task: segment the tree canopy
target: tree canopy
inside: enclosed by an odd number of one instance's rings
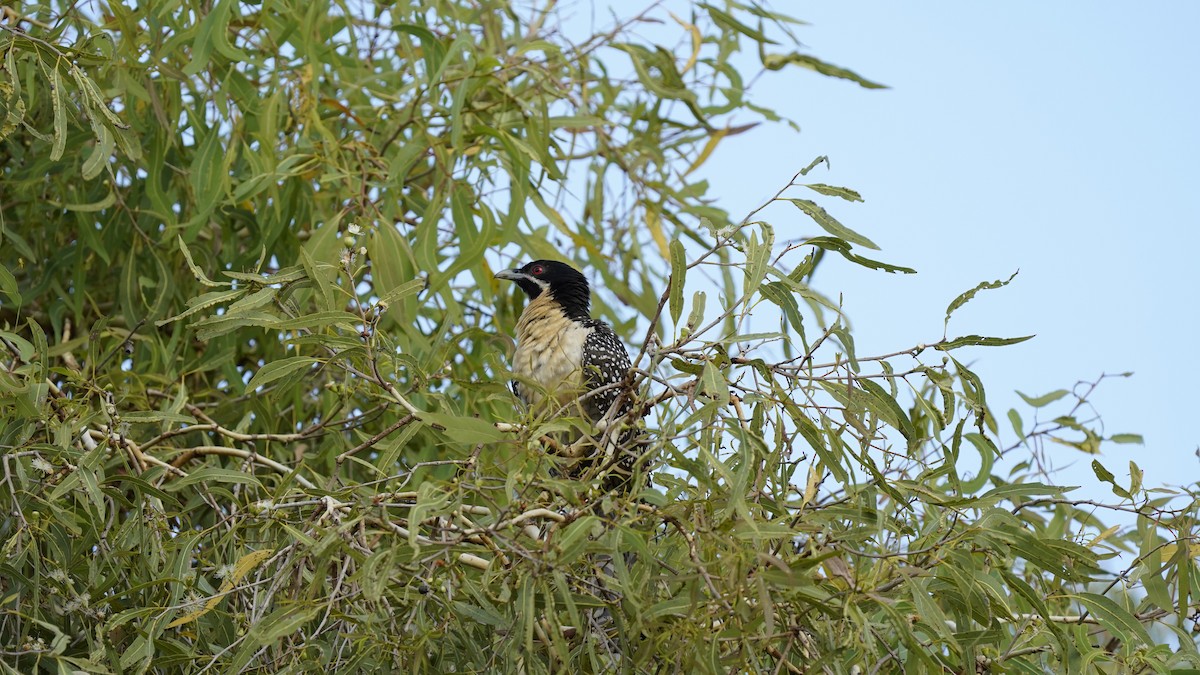
[[[1012,279],[947,291],[946,322],[925,343],[862,355],[835,289],[818,288],[820,266],[861,265],[887,279],[911,272],[838,218],[863,197],[830,176],[825,157],[804,158],[771,199],[749,214],[729,214],[699,168],[755,124],[796,128],[803,110],[767,110],[752,95],[797,68],[871,89],[881,85],[808,53],[797,37],[804,23],[752,0],[647,5],[636,12],[604,14],[588,3],[427,0],[411,3],[310,0],[103,2],[44,0],[0,8],[0,665],[4,672],[593,671],[762,672],[1137,672],[1200,668],[1193,631],[1197,593],[1193,496],[1146,485],[1132,462],[1127,481],[1103,465],[1101,448],[1140,437],[1102,432],[1088,399],[1100,379],[1025,400],[1029,408],[996,414],[970,364],[973,352],[1028,339],[951,330],[954,310]],[[649,442],[638,490],[605,492],[602,467],[579,479],[560,476],[545,439],[577,420],[523,410],[508,387],[510,337],[524,297],[493,279],[494,271],[534,257],[569,260],[593,281],[595,309],[632,346],[634,395]],[[1042,467],[1049,450],[1083,453],[1115,496],[1108,502],[1075,497]],[[780,201],[795,206],[784,239],[761,211]]]

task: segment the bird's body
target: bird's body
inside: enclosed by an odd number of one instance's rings
[[[561,404],[573,395],[577,396],[582,385],[582,358],[584,346],[592,330],[581,321],[574,320],[563,313],[551,295],[543,294],[529,302],[516,325],[517,347],[513,357],[512,369],[517,378],[513,384],[515,393],[527,404],[536,405],[548,394]]]
[[[517,346],[513,358],[513,391],[539,415],[559,415],[587,420],[594,427],[575,434],[555,434],[559,442],[582,451],[568,455],[573,459],[563,473],[573,478],[602,475],[601,484],[604,490],[630,492],[634,487],[633,477],[640,458],[640,435],[633,418],[634,399],[623,387],[632,365],[619,336],[606,324],[589,316],[590,292],[585,276],[562,262],[539,260],[520,268],[499,272],[496,277],[515,281],[530,298],[516,325]],[[587,611],[591,631],[611,657],[614,670],[623,650],[612,634],[612,613],[607,607]],[[607,553],[594,555],[596,577],[588,592],[600,589],[600,599],[615,606],[621,594],[609,590],[615,574],[612,556]],[[633,563],[633,553],[626,553],[626,566]],[[597,506],[597,515],[606,516],[602,506]]]
[[[627,477],[635,458],[636,435],[627,416],[633,406],[633,399],[620,387],[631,367],[629,356],[620,340],[610,327],[589,315],[590,291],[585,276],[564,263],[543,260],[497,274],[498,278],[516,281],[530,298],[517,323],[516,330],[517,347],[513,359],[513,389],[517,396],[540,413],[584,418],[596,426],[595,437],[608,436],[604,449],[590,448],[586,460],[617,457],[613,473],[620,481]],[[618,434],[605,434],[608,425],[622,416],[629,428]]]

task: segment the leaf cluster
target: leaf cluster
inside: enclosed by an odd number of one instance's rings
[[[697,172],[719,148],[761,122],[793,123],[751,99],[754,78],[794,66],[874,89],[880,85],[801,51],[797,21],[753,2],[701,3],[673,13],[656,4],[600,30],[582,30],[570,7],[521,8],[494,0],[430,0],[421,3],[259,2],[72,3],[49,0],[0,9],[0,595],[0,671],[514,671],[851,672],[891,670],[1140,671],[1200,666],[1189,624],[1195,615],[1194,499],[1145,486],[1136,464],[1127,483],[1095,459],[1095,475],[1114,489],[1113,503],[1074,499],[1048,469],[1051,447],[1096,454],[1104,442],[1139,442],[1132,434],[1104,435],[1088,404],[1095,383],[1027,399],[1033,422],[1010,410],[1003,430],[962,350],[1028,339],[951,334],[886,354],[860,354],[840,303],[811,284],[819,264],[850,264],[902,275],[914,270],[861,254],[879,247],[833,215],[863,197],[851,189],[808,180],[820,157],[742,220],[722,210]],[[520,301],[491,276],[516,258],[566,258],[589,273],[599,313],[638,349],[629,387],[636,412],[606,431],[639,423],[648,439],[635,490],[606,492],[602,463],[577,480],[563,478],[555,434],[583,421],[521,410],[508,388],[507,352]],[[762,209],[777,203],[796,207],[785,227],[808,234],[779,242]],[[961,294],[947,307],[947,327],[955,310],[1010,277]]]

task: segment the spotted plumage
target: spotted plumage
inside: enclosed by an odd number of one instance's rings
[[[557,261],[539,260],[520,268],[499,272],[497,278],[514,281],[530,298],[517,323],[516,332],[517,345],[512,364],[514,376],[513,390],[519,398],[543,415],[561,411],[563,416],[584,418],[595,426],[591,436],[607,438],[606,448],[589,447],[578,468],[592,466],[601,458],[614,459],[611,474],[605,485],[616,485],[626,480],[637,457],[637,432],[627,415],[633,408],[633,397],[621,387],[632,365],[623,343],[608,325],[590,316],[590,291],[586,278],[571,266]],[[623,416],[626,428],[616,434],[604,434],[610,423]],[[619,400],[620,408],[612,409]]]

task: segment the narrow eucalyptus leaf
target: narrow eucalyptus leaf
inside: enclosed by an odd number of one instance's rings
[[[669,311],[673,323],[677,325],[681,316],[683,307],[683,290],[685,286],[687,269],[686,260],[686,255],[683,244],[676,238],[670,242],[671,275],[669,289]]]

